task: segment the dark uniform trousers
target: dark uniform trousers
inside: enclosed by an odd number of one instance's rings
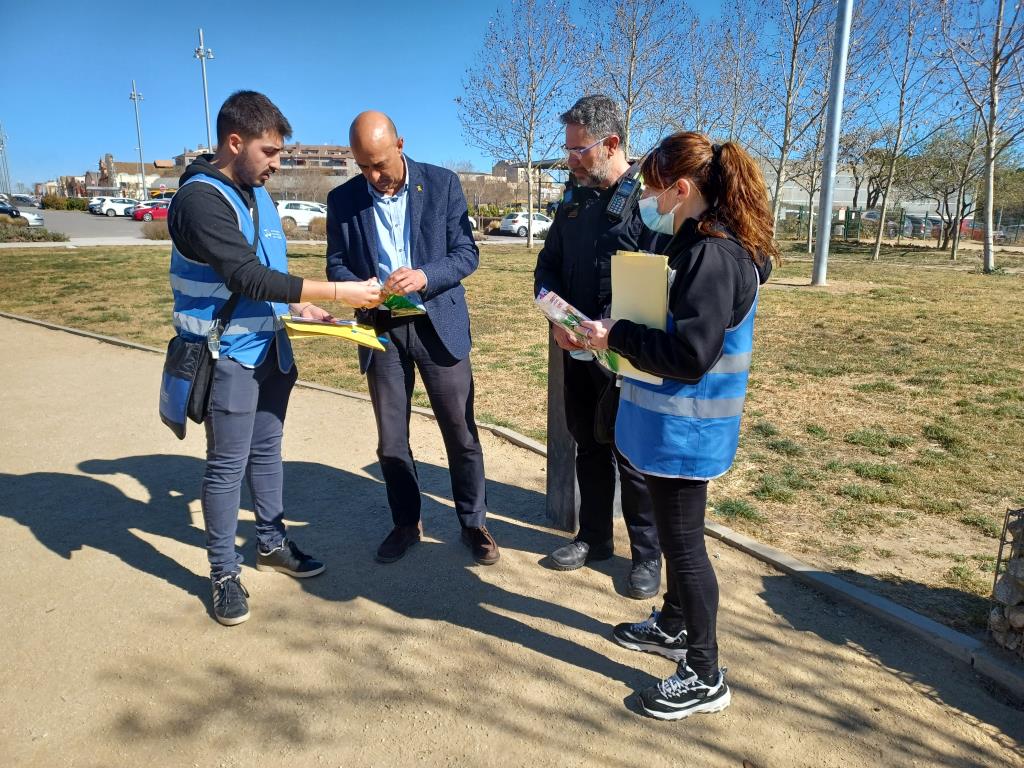
[[[594,361],[577,361],[564,351],[564,390],[567,427],[577,443],[576,469],[580,498],[578,539],[596,548],[611,547],[613,540],[613,512],[616,464],[618,469],[623,517],[627,527],[633,561],[653,560],[661,556],[654,511],[644,477],[613,446],[600,443],[594,437],[594,427],[598,401],[609,380],[609,374]]]
[[[367,373],[368,386],[378,430],[378,456],[395,526],[414,526],[420,521],[421,499],[417,473],[409,441],[409,426],[416,369],[420,374],[446,448],[454,503],[462,527],[479,527],[485,525],[486,503],[483,455],[473,412],[474,386],[469,357],[458,361],[447,351],[428,317],[419,316],[385,321],[377,324],[378,331],[386,331],[390,341],[385,352],[375,352]]]

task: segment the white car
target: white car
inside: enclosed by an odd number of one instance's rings
[[[137,200],[128,198],[101,197],[93,199],[97,202],[90,201],[89,207],[89,211],[93,213],[110,217],[119,216],[130,216],[129,209],[133,208],[139,202]]]
[[[277,203],[277,207],[282,224],[286,226],[289,222],[293,225],[302,228],[308,228],[313,218],[325,218],[327,214],[327,209],[325,205],[313,201],[291,200],[282,200]]]
[[[508,213],[501,221],[499,231],[503,234],[513,234],[523,237],[527,236],[529,223],[528,213]],[[533,213],[533,234],[545,233],[550,227],[553,220],[543,214]]]
[[[44,227],[44,221],[43,216],[37,213],[21,208],[19,209],[21,216],[19,217],[26,221],[29,227]]]

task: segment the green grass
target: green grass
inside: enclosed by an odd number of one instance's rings
[[[906,473],[898,465],[888,464],[879,464],[864,462],[854,462],[849,465],[858,477],[892,485],[903,485],[907,478]]]
[[[986,536],[995,539],[999,537],[1002,529],[1002,525],[991,518],[981,513],[973,512],[964,515],[960,518],[960,522],[979,531]]]
[[[754,522],[762,522],[766,519],[764,515],[759,512],[747,501],[740,499],[724,499],[714,504],[713,509],[714,514],[728,521],[743,520]]]

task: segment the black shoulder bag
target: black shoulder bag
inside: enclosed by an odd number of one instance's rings
[[[216,316],[205,341],[188,341],[177,334],[169,341],[161,381],[159,408],[160,418],[180,440],[185,438],[187,418],[199,424],[204,421],[212,385],[215,361],[219,355],[221,337],[240,298],[240,294],[234,292]]]

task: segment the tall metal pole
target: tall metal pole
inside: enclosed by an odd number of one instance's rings
[[[10,196],[13,192],[11,187],[7,157],[7,136],[3,129],[2,123],[0,126],[0,183],[4,186],[1,191]]]
[[[813,270],[812,285],[821,286],[827,284],[827,265],[830,242],[832,208],[847,65],[852,9],[852,0],[840,0],[837,12],[836,34],[831,73],[822,182],[819,202],[818,231]]]
[[[207,140],[207,150],[213,152],[211,126],[208,93],[208,89],[206,67],[206,60],[214,60],[214,54],[212,50],[205,47],[204,42],[204,37],[202,28],[198,28],[199,42],[199,46],[195,49],[194,56],[200,60],[202,73],[203,91],[206,122]]]
[[[141,129],[139,106],[139,102],[143,100],[143,95],[137,92],[135,81],[132,79],[132,91],[130,97],[134,104],[135,116],[136,120],[139,157],[140,191],[140,200],[147,199],[145,179],[143,144]]]

